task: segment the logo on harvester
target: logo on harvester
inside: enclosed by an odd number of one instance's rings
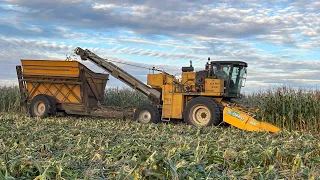
[[[253,125],[257,125],[257,122],[253,121],[248,122]]]
[[[243,121],[246,119],[237,112],[232,110],[228,110],[227,113],[228,114],[232,116],[237,118],[238,119],[242,120]]]

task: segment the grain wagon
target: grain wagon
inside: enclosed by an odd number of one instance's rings
[[[101,103],[104,99],[105,88],[108,80],[109,75],[107,74],[95,73],[79,62],[75,61],[43,60],[21,60],[22,66],[17,66],[16,68],[18,77],[21,96],[21,104],[28,109],[31,116],[43,118],[48,116],[53,115],[57,112],[65,112],[69,114],[78,114],[87,115],[92,114],[97,115]]]

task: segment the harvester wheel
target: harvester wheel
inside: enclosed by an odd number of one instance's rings
[[[136,109],[136,110],[134,114],[134,120],[136,120],[142,123],[157,123],[161,121],[160,116],[159,110],[154,106],[150,104],[144,104],[140,106]]]
[[[230,126],[230,124],[223,122],[223,118],[224,114],[223,116],[224,107],[219,101],[215,100],[214,100],[217,104],[220,111],[220,118],[222,123],[221,124],[221,125],[226,127]]]
[[[214,99],[214,100],[216,103],[218,107],[220,112],[220,117],[222,123],[223,120],[223,114],[224,106],[218,101]]]
[[[183,116],[186,123],[199,127],[207,126],[212,125],[219,125],[222,121],[220,117],[220,110],[217,104],[213,99],[205,97],[199,97],[192,99],[187,105],[184,111]]]
[[[29,108],[29,112],[32,117],[46,118],[47,117],[55,114],[55,104],[48,95],[40,94],[38,95],[32,99]]]

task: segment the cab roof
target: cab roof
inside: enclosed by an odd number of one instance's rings
[[[215,64],[226,65],[241,65],[245,67],[248,67],[248,64],[246,62],[240,61],[211,61],[212,66],[213,65]]]

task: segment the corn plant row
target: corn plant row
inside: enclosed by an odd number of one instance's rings
[[[265,91],[261,91],[243,96],[240,103],[249,106],[256,107],[260,110],[257,114],[257,119],[269,122],[283,128],[290,130],[299,130],[319,132],[320,130],[320,90],[310,90],[296,89],[283,86],[285,87],[271,88]],[[106,89],[104,105],[108,106],[123,107],[133,106],[135,107],[141,104],[148,102],[147,98],[141,94],[130,89],[122,88],[110,88]],[[14,112],[19,110],[19,91],[17,87],[0,87],[0,111],[5,112]]]
[[[129,106],[136,107],[144,103],[148,103],[149,102],[147,98],[143,95],[142,94],[130,89],[126,88],[107,88],[105,94],[104,105],[109,106],[121,107],[125,107]]]
[[[16,86],[12,86],[10,87],[0,87],[0,111],[3,112],[16,112],[20,110],[20,97],[19,88]]]
[[[282,86],[284,87],[273,88],[255,93],[246,96],[242,100],[244,104],[255,107],[258,107],[260,110],[257,115],[257,118],[264,121],[270,122],[282,128],[293,130],[311,130],[315,132],[320,132],[320,90],[310,90],[296,89],[288,87]]]

